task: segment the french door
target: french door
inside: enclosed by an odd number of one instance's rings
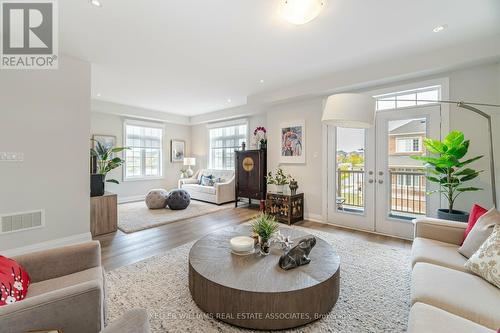
[[[423,144],[423,137],[440,138],[440,105],[430,105],[386,111],[377,111],[375,127],[368,129],[356,129],[333,127],[328,128],[328,223],[410,239],[413,235],[412,219],[434,213],[439,205],[439,196],[427,196],[426,192],[432,189],[433,184],[426,181],[422,164],[410,156],[426,154]]]

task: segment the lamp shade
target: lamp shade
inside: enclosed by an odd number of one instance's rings
[[[196,165],[196,158],[194,158],[190,157],[192,158],[187,157],[189,158],[184,158],[183,163],[184,165],[188,166],[192,166]]]
[[[323,113],[322,122],[331,125],[350,128],[368,128],[374,126],[375,110],[375,99],[370,96],[361,94],[345,93],[328,96]]]

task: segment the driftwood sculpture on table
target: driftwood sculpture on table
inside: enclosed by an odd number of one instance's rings
[[[315,237],[310,237],[301,240],[297,245],[287,252],[280,257],[279,261],[279,265],[281,269],[287,270],[295,268],[307,264],[312,260],[308,257],[312,249],[316,245],[316,241]]]

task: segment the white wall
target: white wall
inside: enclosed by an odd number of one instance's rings
[[[176,188],[180,174],[180,170],[183,166],[182,163],[172,163],[170,160],[170,143],[172,139],[186,140],[186,153],[188,157],[190,153],[191,126],[167,123],[163,123],[164,127],[163,152],[163,179],[151,180],[123,181],[123,176],[122,167],[114,170],[109,174],[108,178],[113,178],[118,180],[121,184],[106,183],[106,190],[118,194],[119,200],[124,200],[137,198],[146,194],[148,190],[155,188],[164,188],[169,189]],[[117,139],[117,145],[123,145],[123,122],[126,118],[122,116],[111,114],[96,112],[91,112],[91,134],[114,135]]]
[[[0,152],[24,152],[24,162],[0,162],[0,214],[5,214],[44,209],[46,213],[46,223],[45,228],[0,235],[0,251],[63,238],[79,236],[90,238],[89,210],[88,143],[90,123],[90,67],[88,63],[61,55],[58,70],[2,70],[0,76]]]
[[[257,115],[245,116],[249,119],[251,131],[261,121],[268,129],[268,169],[271,170],[279,166],[278,157],[279,145],[277,137],[279,130],[279,123],[286,120],[301,119],[306,119],[306,164],[285,164],[281,166],[293,175],[299,182],[300,189],[305,193],[305,212],[310,218],[321,219],[323,202],[323,193],[322,188],[326,171],[323,167],[323,142],[321,120],[323,97],[317,97],[307,100],[295,101],[271,106],[252,106],[253,112],[261,112]],[[445,77],[449,78],[450,99],[464,100],[469,102],[500,103],[500,63],[490,63],[418,78],[379,86],[370,86],[369,91],[382,87],[387,87]],[[471,142],[469,156],[484,154],[484,158],[471,166],[486,171],[470,185],[483,187],[485,191],[464,194],[456,203],[456,209],[469,210],[472,203],[476,202],[486,207],[492,206],[489,167],[487,125],[484,119],[469,112],[452,106],[450,110],[450,129],[462,130]],[[192,127],[192,136],[193,153],[204,166],[208,144],[207,139],[206,124],[201,124]],[[500,110],[492,108],[479,108],[484,111],[489,112],[494,118],[494,134],[497,182],[497,187],[500,191]],[[220,118],[220,112],[215,112],[214,117]],[[210,115],[204,115],[205,120],[210,119]],[[497,198],[497,206],[500,206],[500,198]]]

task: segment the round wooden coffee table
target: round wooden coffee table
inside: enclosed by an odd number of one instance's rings
[[[322,317],[332,309],[339,297],[340,271],[339,266],[340,260],[333,247],[319,237],[310,255],[311,260],[309,264],[287,271],[282,270],[278,265],[278,261],[283,251],[278,248],[273,248],[269,256],[261,256],[257,253],[246,256],[239,256],[231,253],[229,240],[237,235],[251,235],[250,226],[238,226],[212,233],[198,240],[192,247],[189,254],[189,286],[193,299],[200,308],[215,318],[234,325],[247,328],[265,330],[284,329],[304,325]],[[293,229],[284,229],[281,233],[291,236],[296,245],[300,238],[311,235]]]

